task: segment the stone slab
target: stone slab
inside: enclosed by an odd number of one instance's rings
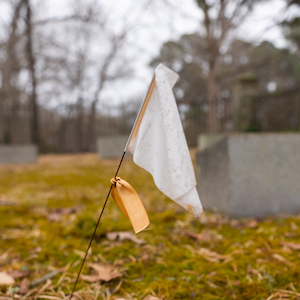
[[[286,133],[288,134],[234,134],[225,136],[212,146],[203,150],[197,152],[197,172],[198,189],[204,208],[227,214],[233,217],[249,217],[260,218],[272,215],[281,214],[296,214],[300,212],[300,134]]]
[[[36,146],[34,145],[0,145],[0,164],[12,164],[31,163],[35,163],[37,159],[38,151]]]
[[[126,136],[105,137],[98,138],[97,143],[97,152],[101,159],[102,158],[121,158],[123,154],[124,150],[126,144],[128,139],[128,135]]]
[[[218,142],[224,138],[224,134],[202,134],[197,137],[197,149],[199,150],[203,150],[211,147]]]

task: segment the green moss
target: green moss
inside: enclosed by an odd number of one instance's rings
[[[136,236],[148,242],[140,246],[131,241],[108,241],[104,234],[111,231],[132,231],[131,224],[121,213],[112,199],[109,200],[92,245],[92,254],[88,256],[86,264],[83,269],[83,274],[91,274],[88,263],[95,262],[117,263],[123,271],[122,285],[117,293],[112,293],[121,280],[115,279],[110,282],[99,285],[80,280],[77,289],[83,299],[92,299],[98,290],[98,299],[105,298],[109,290],[112,294],[111,299],[118,295],[127,298],[129,294],[137,299],[142,299],[149,294],[154,294],[164,299],[266,299],[279,290],[289,290],[290,300],[294,297],[292,289],[300,290],[300,274],[299,251],[284,247],[283,242],[298,242],[300,238],[300,220],[297,216],[278,219],[274,218],[261,221],[254,228],[246,226],[244,220],[230,220],[207,213],[208,221],[202,224],[158,191],[148,173],[134,165],[131,160],[125,160],[120,172],[120,176],[130,182],[139,193],[149,214],[151,224],[147,230]],[[3,270],[28,268],[31,272],[29,279],[33,280],[41,277],[55,269],[63,268],[69,263],[71,264],[60,286],[54,286],[61,276],[52,279],[52,290],[47,291],[49,295],[60,297],[60,290],[70,293],[84,253],[97,221],[110,185],[109,181],[116,169],[118,161],[101,161],[91,155],[73,156],[43,157],[37,165],[0,167],[0,214],[0,258],[0,265]],[[74,212],[60,215],[58,220],[51,220],[49,216],[63,207],[77,207]],[[218,236],[205,239],[192,238],[187,232],[200,235],[203,230],[215,232]],[[216,255],[227,256],[228,260],[221,259],[213,261],[200,252],[203,247]],[[0,294],[6,294],[8,288],[2,285]],[[14,286],[19,286],[19,278]]]

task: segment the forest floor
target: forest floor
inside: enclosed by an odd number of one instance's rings
[[[109,199],[75,292],[74,299],[142,299],[146,300],[171,299],[300,299],[300,216],[283,216],[261,220],[247,219],[230,219],[221,215],[205,212],[198,220],[162,194],[154,185],[151,175],[136,166],[129,157],[120,168],[119,176],[128,181],[138,192],[148,212],[151,224],[144,232],[134,235],[130,222],[122,215],[114,201]],[[99,160],[95,154],[80,155],[42,155],[36,165],[0,165],[0,300],[11,299],[69,299],[80,265],[110,186],[110,179],[114,176],[119,160]]]

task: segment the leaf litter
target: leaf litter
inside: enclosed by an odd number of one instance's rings
[[[264,220],[246,219],[233,219],[206,211],[198,220],[158,192],[149,174],[137,167],[129,160],[125,160],[119,175],[125,178],[143,194],[143,201],[152,223],[152,229],[134,236],[129,222],[121,214],[113,201],[109,201],[94,240],[73,299],[152,299],[299,299],[300,283],[300,243],[300,216],[281,216]],[[116,160],[100,160],[94,155],[52,155],[42,156],[37,165],[0,167],[0,299],[69,299],[77,274],[109,187],[109,181],[118,164]]]

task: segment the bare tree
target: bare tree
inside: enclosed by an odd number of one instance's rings
[[[220,0],[212,2],[207,0],[196,0],[199,7],[203,12],[204,17],[202,23],[205,30],[206,47],[209,67],[208,71],[207,82],[208,100],[210,104],[208,122],[207,127],[210,133],[214,133],[218,132],[217,103],[219,88],[218,78],[221,71],[220,66],[221,50],[229,36],[231,31],[233,30],[244,21],[257,2],[256,0]]]
[[[37,95],[36,88],[37,84],[35,68],[35,57],[33,49],[33,40],[32,42],[33,34],[31,14],[31,5],[29,0],[25,0],[27,8],[26,19],[26,37],[27,39],[26,48],[28,64],[28,69],[30,70],[31,78],[31,93],[30,97],[31,117],[31,137],[33,143],[40,147],[39,128],[38,108],[37,99]]]
[[[109,70],[110,67],[113,63],[121,48],[123,43],[126,36],[126,31],[119,36],[113,37],[111,50],[108,54],[104,59],[104,63],[99,71],[98,77],[97,88],[94,95],[90,108],[90,112],[88,130],[88,140],[87,145],[88,143],[90,149],[93,149],[93,145],[96,138],[96,132],[95,128],[96,122],[96,108],[99,101],[101,92],[103,89],[105,84],[110,81],[126,76],[128,71],[124,69],[124,66],[112,75],[110,75]]]
[[[124,80],[132,71],[127,57],[133,58],[133,52],[136,45],[131,46],[131,55],[126,52],[130,44],[134,43],[132,32],[143,18],[143,14],[136,12],[132,15],[125,13],[121,15],[104,1],[92,0],[76,0],[72,1],[65,16],[59,18],[54,16],[48,18],[37,19],[37,9],[36,2],[28,0],[14,0],[6,3],[12,4],[14,12],[8,36],[4,42],[0,42],[1,56],[5,52],[3,63],[1,67],[0,112],[0,142],[6,141],[16,143],[20,141],[20,113],[23,106],[28,106],[31,141],[39,145],[42,150],[50,149],[53,143],[57,150],[68,151],[90,151],[95,149],[96,136],[105,129],[98,126],[108,126],[111,121],[117,126],[120,132],[124,131],[120,122],[115,122],[116,115],[105,116],[101,105],[105,102],[111,103],[111,99],[107,96],[120,79]],[[144,0],[138,3],[133,3],[130,11],[138,8],[142,12],[150,6],[150,0]],[[9,109],[4,119],[4,111]],[[128,113],[123,108],[123,115]],[[101,122],[103,118],[108,122]]]
[[[76,144],[77,151],[90,151],[95,150],[97,131],[98,108],[100,101],[104,101],[103,93],[111,83],[124,78],[130,74],[130,67],[126,66],[126,56],[122,50],[127,42],[131,27],[126,23],[121,29],[116,31],[109,18],[98,1],[74,1],[72,16],[78,16],[74,18],[70,18],[64,22],[51,24],[51,21],[43,23],[46,27],[52,25],[52,31],[59,31],[64,40],[59,39],[59,33],[51,36],[40,36],[39,53],[44,68],[38,70],[41,80],[41,86],[50,82],[54,86],[45,99],[43,94],[41,103],[45,103],[50,98],[54,98],[60,111],[61,118],[60,141],[61,145],[72,140],[72,145]],[[68,134],[72,125],[72,139]],[[45,43],[51,44],[45,48]],[[46,33],[43,29],[40,34]]]
[[[18,34],[18,22],[21,16],[21,11],[25,4],[25,0],[20,0],[15,5],[13,9],[13,15],[9,30],[8,38],[6,43],[5,52],[5,58],[1,70],[1,76],[2,82],[0,90],[0,142],[9,141],[12,143],[17,143],[19,139],[18,134],[18,128],[21,124],[18,124],[18,114],[20,91],[17,84],[18,76],[21,69],[20,60],[17,54],[17,49],[20,42],[20,37]],[[8,116],[4,116],[4,111],[8,109],[11,111],[9,118],[9,126],[5,126],[5,121]]]

